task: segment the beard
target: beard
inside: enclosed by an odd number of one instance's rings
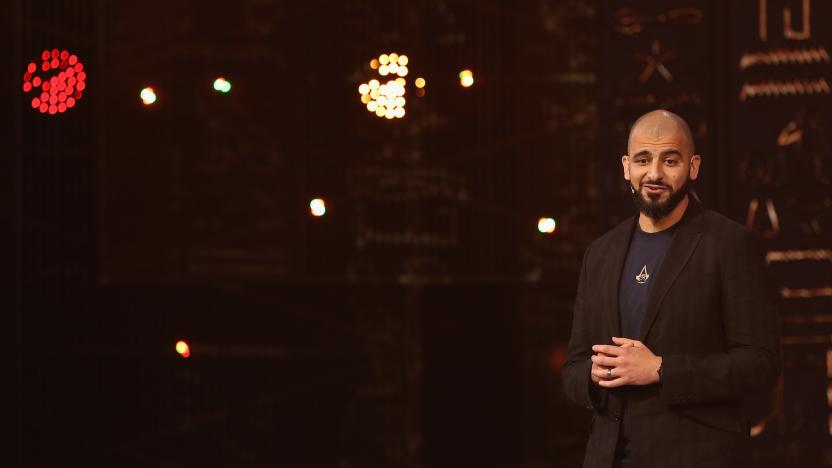
[[[642,180],[637,190],[632,193],[633,200],[636,207],[640,212],[652,219],[657,221],[665,217],[673,211],[689,192],[690,179],[688,178],[680,188],[674,191],[666,184],[662,182],[650,181]],[[663,201],[660,200],[661,194],[654,198],[649,196],[642,195],[644,185],[648,183],[652,185],[660,185],[666,188],[669,192],[667,199]]]

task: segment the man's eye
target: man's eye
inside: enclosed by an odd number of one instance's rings
[[[646,159],[637,159],[636,162],[636,164],[638,164],[642,165],[648,162],[647,161]]]
[[[672,166],[677,164],[679,162],[673,159],[668,159],[664,162],[668,165]]]

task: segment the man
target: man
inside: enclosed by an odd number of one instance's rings
[[[753,393],[772,387],[780,372],[779,326],[775,303],[766,286],[764,267],[754,232],[702,206],[688,194],[690,183],[698,177],[701,159],[695,152],[690,128],[678,115],[659,109],[640,117],[631,129],[627,154],[621,158],[624,178],[628,182],[639,213],[593,242],[585,252],[575,304],[571,337],[562,376],[564,393],[573,401],[594,411],[584,462],[585,468],[633,467],[637,468],[740,467],[749,464],[749,425],[742,412],[742,401]]]

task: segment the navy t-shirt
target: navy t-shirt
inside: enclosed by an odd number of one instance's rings
[[[678,223],[668,229],[655,233],[647,233],[642,230],[637,222],[621,275],[620,283],[619,306],[622,336],[627,338],[638,339],[645,314],[650,291],[660,272],[660,268],[665,255],[671,242]],[[630,436],[628,413],[624,410],[621,430],[619,434],[620,441],[617,447],[615,457],[620,460],[630,461],[631,457],[629,440]]]
[[[637,223],[632,237],[620,281],[619,306],[622,336],[627,338],[638,339],[645,314],[650,291],[658,276],[662,261],[673,237],[677,224],[665,230],[654,233],[647,233],[642,230]]]

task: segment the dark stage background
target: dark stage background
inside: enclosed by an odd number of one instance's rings
[[[559,388],[579,264],[588,242],[633,213],[619,170],[628,128],[636,116],[657,106],[676,111],[691,122],[704,168],[695,190],[706,205],[760,231],[781,300],[785,370],[777,389],[750,405],[757,467],[832,466],[832,176],[830,107],[832,0],[611,0],[282,2],[277,0],[116,2],[110,1],[5,1],[4,95],[10,114],[2,172],[7,217],[4,309],[10,329],[18,467],[102,466],[484,467],[580,467],[591,415],[567,403]],[[54,48],[71,50],[83,63],[88,85],[74,107],[52,115],[32,108],[33,93],[22,90],[28,64]],[[392,51],[410,57],[405,118],[378,118],[360,100],[359,85],[379,76],[369,60]],[[556,218],[556,232],[546,235],[536,228],[540,217]],[[327,202],[324,217],[309,214],[313,197]],[[152,85],[158,101],[143,106],[139,91]],[[226,95],[210,86],[221,75],[233,84]],[[462,87],[458,73],[473,70],[474,86]],[[176,354],[177,340],[190,344],[190,358]],[[426,78],[423,97],[412,84],[416,77]]]

